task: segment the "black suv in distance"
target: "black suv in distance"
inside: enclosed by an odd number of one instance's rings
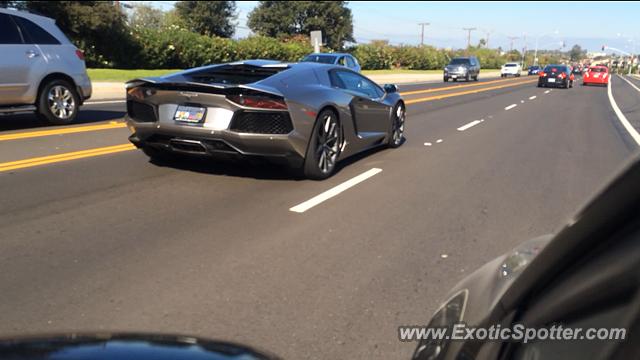
[[[445,66],[443,76],[444,82],[448,82],[450,78],[454,81],[463,78],[467,81],[473,80],[477,81],[481,69],[479,60],[474,56],[470,57],[457,57],[452,59],[449,64]]]

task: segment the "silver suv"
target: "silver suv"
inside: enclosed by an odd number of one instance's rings
[[[92,88],[86,70],[83,52],[76,48],[56,25],[53,19],[24,12],[0,8],[0,114],[34,111],[42,118],[54,124],[68,124],[76,118],[80,105],[91,96]]]

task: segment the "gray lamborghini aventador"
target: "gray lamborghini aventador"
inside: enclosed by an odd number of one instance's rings
[[[364,76],[341,66],[312,63],[285,63],[263,60],[252,60],[191,69],[162,77],[137,79],[127,82],[127,124],[132,133],[130,141],[152,158],[159,159],[173,153],[213,156],[255,156],[284,161],[291,166],[301,170],[306,177],[314,179],[327,179],[335,170],[337,161],[362,151],[378,146],[398,147],[402,144],[405,122],[405,105],[395,85],[386,85],[382,88]]]

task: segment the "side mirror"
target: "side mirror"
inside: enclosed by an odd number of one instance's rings
[[[384,91],[389,94],[398,92],[398,87],[394,84],[385,84],[383,87]]]

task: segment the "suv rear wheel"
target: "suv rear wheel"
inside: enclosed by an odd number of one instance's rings
[[[74,86],[67,81],[59,79],[55,79],[45,84],[41,89],[38,97],[37,106],[38,115],[45,120],[53,124],[60,125],[68,124],[72,122],[76,119],[79,110],[80,100],[79,96]]]

